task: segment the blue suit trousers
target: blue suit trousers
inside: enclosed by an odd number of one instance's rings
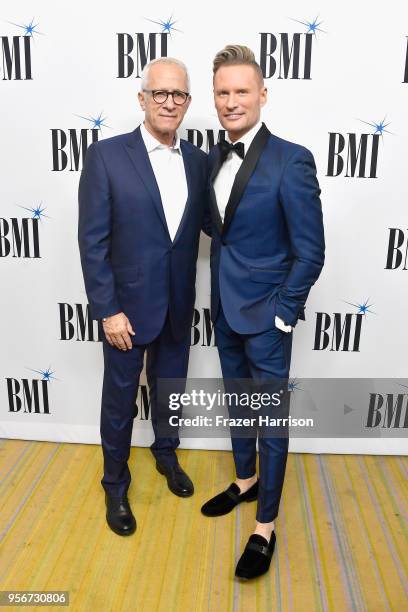
[[[100,429],[104,463],[104,472],[101,483],[106,492],[114,496],[125,495],[131,482],[131,476],[127,462],[129,458],[137,392],[146,352],[146,372],[149,389],[150,409],[155,439],[150,448],[155,458],[162,464],[175,465],[177,461],[175,450],[181,441],[176,436],[165,438],[158,435],[158,421],[170,415],[168,402],[158,401],[157,394],[157,380],[161,378],[169,378],[186,379],[190,347],[190,332],[181,340],[174,340],[168,313],[164,325],[158,336],[150,343],[146,345],[133,344],[132,349],[123,351],[111,346],[103,336],[104,372],[101,411]]]
[[[215,324],[215,336],[226,390],[228,390],[228,379],[255,379],[266,383],[285,379],[287,384],[290,366],[292,343],[292,332],[288,333],[283,332],[274,326],[267,331],[255,334],[239,334],[229,326],[221,306]],[[256,472],[256,442],[258,433],[259,465],[259,492],[256,519],[265,523],[274,520],[278,512],[285,474],[288,450],[288,437],[271,437],[259,430],[248,437],[236,436],[231,432],[232,446],[237,478],[244,479],[252,477]],[[228,406],[231,419],[237,415],[233,406]]]

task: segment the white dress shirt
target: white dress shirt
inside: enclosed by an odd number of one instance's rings
[[[214,188],[217,204],[222,221],[224,222],[225,211],[236,175],[243,161],[235,151],[231,151],[228,155],[218,173],[214,182]],[[262,125],[260,121],[236,142],[244,143],[244,153],[246,155],[253,140]],[[278,329],[285,332],[291,332],[293,328],[289,325],[285,325],[283,320],[276,316],[275,319],[275,324]],[[230,142],[229,138],[226,139]]]
[[[218,207],[222,221],[224,222],[225,211],[236,175],[243,161],[235,151],[229,153],[218,173],[214,182],[214,188]],[[262,122],[260,121],[243,136],[243,137],[238,140],[244,144],[244,151],[246,155],[251,144],[256,134],[262,126]],[[231,142],[228,137],[226,141]]]
[[[175,138],[175,142],[173,146],[168,146],[159,142],[146,128],[143,122],[140,127],[142,137],[147,150],[160,193],[164,212],[169,233],[172,242],[175,237],[183,215],[188,195],[187,183],[184,164],[180,144],[180,138],[176,131]]]

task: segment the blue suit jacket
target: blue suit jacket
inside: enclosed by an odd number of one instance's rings
[[[241,334],[259,333],[272,328],[276,314],[287,324],[295,326],[298,318],[304,319],[304,306],[312,285],[316,282],[324,263],[325,244],[320,194],[313,155],[304,147],[284,140],[271,134],[264,123],[253,140],[236,176],[231,192],[223,224],[219,214],[213,184],[220,167],[220,151],[217,145],[209,153],[209,185],[212,222],[211,267],[211,315],[214,322],[221,302],[225,316],[231,328]]]
[[[79,187],[79,213],[78,236],[84,280],[92,316],[97,319],[123,311],[129,319],[135,332],[133,343],[144,344],[152,341],[161,331],[168,309],[174,337],[178,340],[188,332],[192,321],[195,296],[196,261],[207,190],[207,154],[182,139],[181,146],[188,187],[188,198],[178,231],[173,242],[169,236],[159,190],[139,127],[131,133],[109,138],[93,144],[88,149]]]

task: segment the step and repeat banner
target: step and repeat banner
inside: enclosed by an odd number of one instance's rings
[[[4,0],[0,10],[0,242],[1,292],[0,433],[2,437],[93,443],[99,443],[99,417],[103,367],[100,328],[90,318],[77,245],[77,187],[87,147],[93,142],[135,129],[143,119],[137,100],[141,71],[147,61],[164,55],[182,59],[190,70],[192,103],[181,128],[181,136],[206,151],[225,135],[217,119],[212,96],[212,59],[226,43],[244,44],[253,49],[263,71],[269,99],[261,117],[274,134],[308,147],[314,153],[321,190],[327,249],[324,269],[308,300],[305,319],[295,328],[291,374],[293,393],[303,393],[296,381],[304,378],[351,379],[360,403],[365,384],[368,410],[375,378],[384,381],[374,389],[378,409],[375,422],[378,432],[366,439],[291,439],[291,451],[405,453],[404,439],[382,439],[380,429],[407,427],[407,386],[397,380],[407,376],[408,181],[408,5],[394,0],[376,11],[372,3],[347,0],[340,4],[293,1],[272,5],[256,0],[248,4],[208,3],[203,7],[185,2],[164,3],[74,3],[62,6],[48,0],[33,2]],[[191,336],[190,378],[220,377],[220,367],[209,315],[209,239],[202,235],[197,272],[197,298]],[[134,445],[148,445],[152,439],[147,388],[143,378],[135,407]],[[181,446],[199,448],[229,448],[229,439],[184,439]]]

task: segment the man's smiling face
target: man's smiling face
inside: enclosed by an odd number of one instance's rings
[[[157,137],[173,134],[180,125],[189,106],[191,99],[190,96],[183,105],[176,105],[173,100],[172,96],[168,96],[167,100],[161,105],[154,101],[151,93],[142,91],[138,95],[140,104],[142,109],[145,113],[145,124],[149,131]],[[149,68],[147,87],[149,90],[180,91],[187,92],[187,79],[184,70],[176,64],[164,63],[157,63]]]
[[[219,67],[214,76],[214,97],[215,105],[221,125],[228,131],[230,139],[235,142],[256,125],[260,118],[261,108],[267,102],[267,91],[254,67],[250,65],[227,65]]]

